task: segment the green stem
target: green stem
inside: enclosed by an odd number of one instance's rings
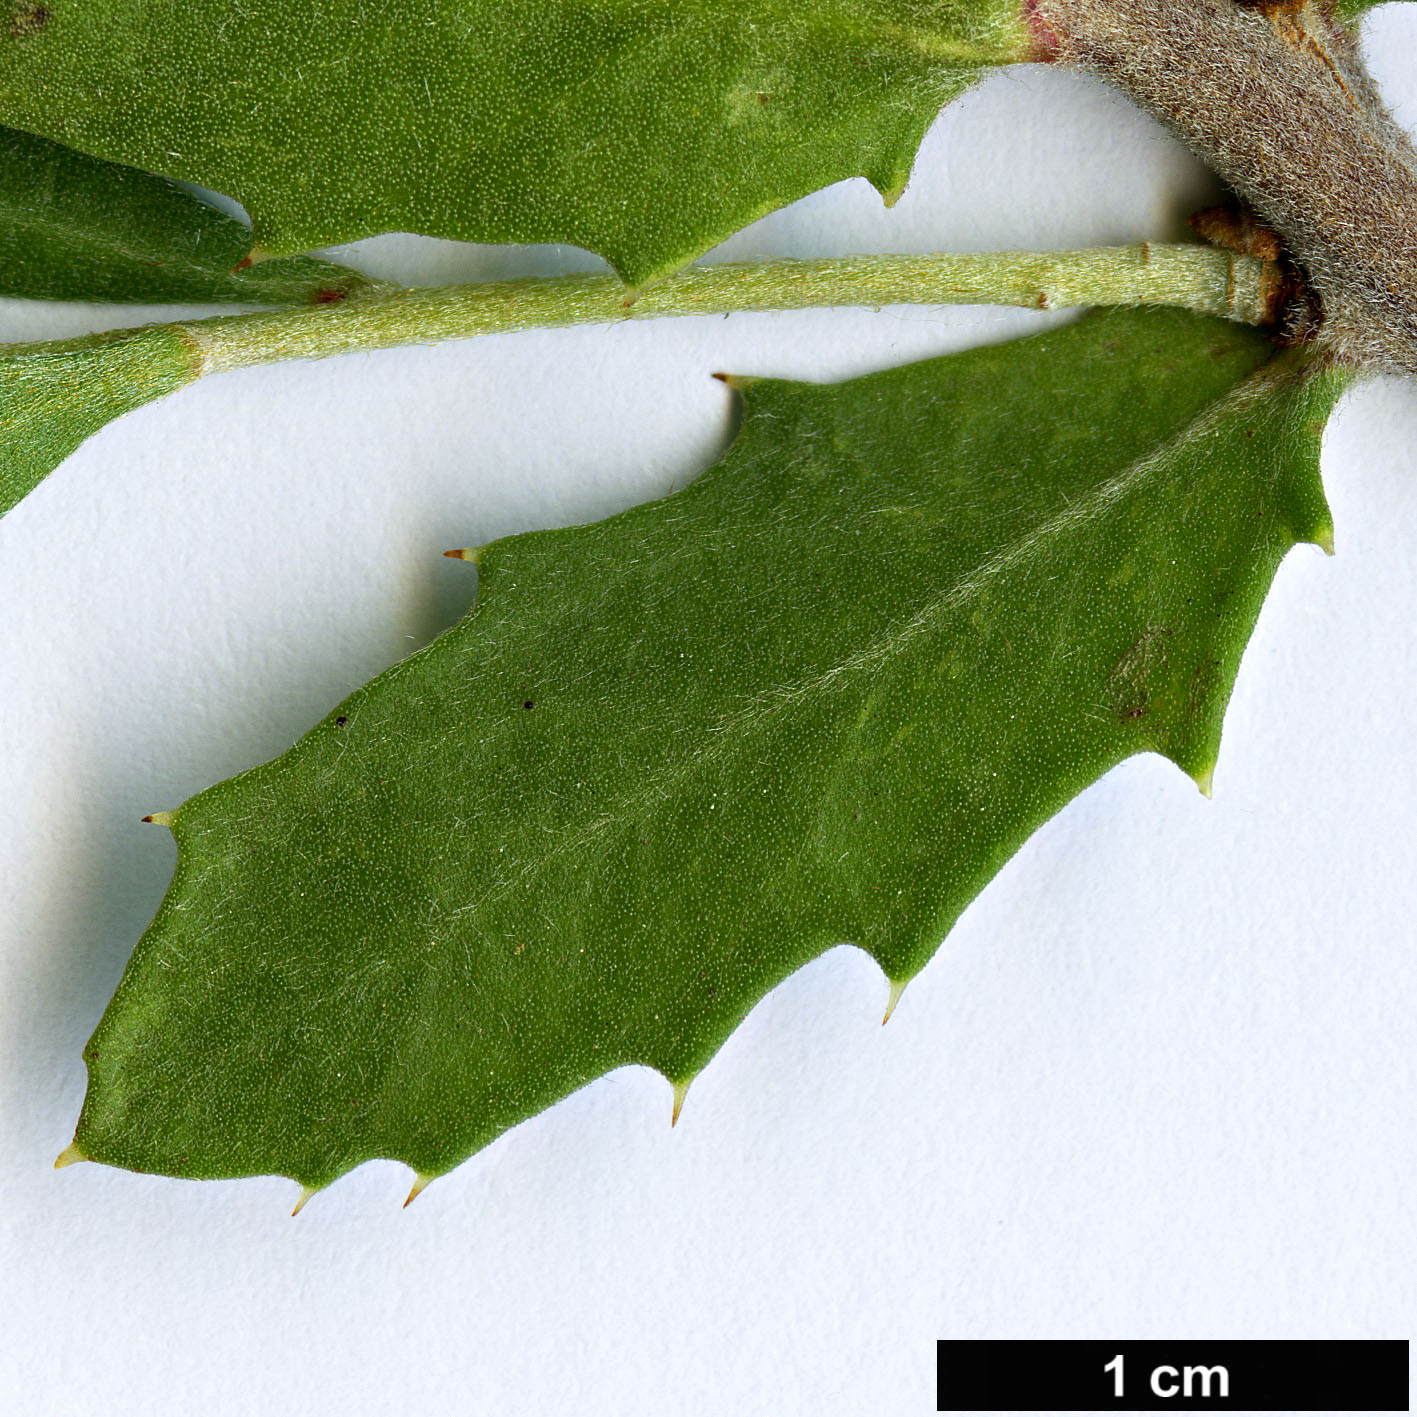
[[[1207,246],[1147,244],[1066,252],[864,257],[723,264],[690,268],[630,298],[613,275],[582,275],[401,291],[393,295],[367,296],[325,306],[222,317],[177,326],[202,374],[252,365],[495,333],[647,318],[841,306],[997,304],[1046,309],[1083,305],[1171,305],[1258,325],[1273,322],[1280,281],[1274,265]]]

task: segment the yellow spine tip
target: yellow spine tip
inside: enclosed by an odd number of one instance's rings
[[[73,1164],[89,1160],[87,1156],[80,1150],[76,1142],[71,1142],[59,1155],[53,1163],[55,1170],[62,1169]]]
[[[888,981],[890,986],[888,1000],[882,1022],[882,1026],[888,1023],[909,981],[908,979]]]
[[[1213,797],[1214,763],[1193,774],[1193,779],[1203,797],[1209,800]]]
[[[314,1188],[302,1185],[300,1195],[294,1208],[291,1213],[292,1218],[299,1215],[308,1202],[317,1192],[319,1188]]]
[[[676,1127],[693,1078],[673,1083],[673,1099],[671,1121],[671,1127]]]
[[[150,823],[170,828],[175,820],[175,812],[155,812],[145,816],[140,820],[145,823]]]
[[[435,1179],[433,1175],[416,1172],[414,1181],[407,1197],[403,1203],[405,1209],[418,1197],[430,1182]]]
[[[452,549],[442,552],[445,557],[474,563],[478,561],[481,549],[479,546],[470,548]]]

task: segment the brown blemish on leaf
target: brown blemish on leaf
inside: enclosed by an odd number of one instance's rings
[[[29,38],[41,32],[48,24],[51,18],[51,10],[47,5],[30,0],[19,0],[12,7],[8,31],[10,38],[18,40]]]
[[[341,302],[348,298],[350,292],[346,289],[336,288],[322,288],[316,292],[313,298],[313,303],[320,304],[331,304]]]
[[[1108,681],[1107,695],[1109,708],[1123,722],[1133,722],[1145,716],[1152,704],[1154,682],[1165,668],[1168,653],[1166,643],[1173,632],[1164,626],[1149,626],[1120,658]]]

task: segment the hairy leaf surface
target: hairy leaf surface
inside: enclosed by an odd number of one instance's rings
[[[0,129],[0,296],[104,302],[298,304],[337,301],[370,284],[364,276],[328,262],[298,257],[235,270],[250,249],[251,233],[245,226],[168,180],[91,157],[30,134]]]
[[[14,19],[0,30],[0,121],[102,157],[223,191],[244,202],[261,249],[281,256],[392,229],[491,242],[571,242],[601,253],[634,285],[669,272],[764,213],[837,180],[862,174],[890,197],[902,190],[921,135],[938,110],[986,67],[1028,57],[1018,0],[441,0],[248,0],[237,8],[227,0],[4,0]]]
[[[190,383],[199,375],[201,355],[176,327],[155,326],[58,341],[0,348],[0,516],[10,510],[80,446],[109,422]]]
[[[1382,3],[1394,3],[1394,0],[1331,0],[1331,9],[1336,17],[1356,24],[1371,9]],[[1403,4],[1408,0],[1402,0]]]
[[[616,1066],[640,1062],[686,1085],[764,992],[828,946],[855,941],[899,984],[921,969],[965,906],[1039,824],[1112,765],[1139,751],[1161,752],[1206,784],[1237,662],[1277,563],[1294,541],[1331,538],[1318,471],[1319,432],[1340,382],[1234,324],[1173,312],[1108,312],[1059,331],[829,386],[747,381],[742,432],[721,462],[680,493],[592,526],[515,536],[481,550],[478,603],[463,623],[347,699],[284,756],[197,795],[168,819],[181,851],[174,881],[86,1052],[91,1081],[75,1144],[88,1158],[196,1178],[278,1172],[317,1188],[368,1157],[401,1158],[425,1177],[441,1174],[512,1125]]]

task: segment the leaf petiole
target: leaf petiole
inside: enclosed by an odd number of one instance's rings
[[[991,304],[1047,309],[1077,306],[1175,306],[1259,326],[1274,322],[1283,281],[1275,264],[1200,244],[1143,244],[1048,253],[889,255],[708,265],[689,268],[632,296],[615,275],[579,275],[411,290],[311,308],[220,317],[179,326],[202,374],[279,361],[516,331],[649,318],[843,306]]]
[[[612,323],[629,319],[843,306],[999,304],[1045,309],[1075,306],[1176,306],[1257,326],[1277,323],[1288,286],[1278,265],[1208,245],[1139,245],[1065,252],[856,257],[841,259],[785,260],[692,267],[631,296],[615,274],[570,276],[390,292],[374,285],[336,303],[116,331],[69,341],[0,347],[0,515],[12,508],[86,439],[110,421],[212,372],[290,360],[539,328]]]

